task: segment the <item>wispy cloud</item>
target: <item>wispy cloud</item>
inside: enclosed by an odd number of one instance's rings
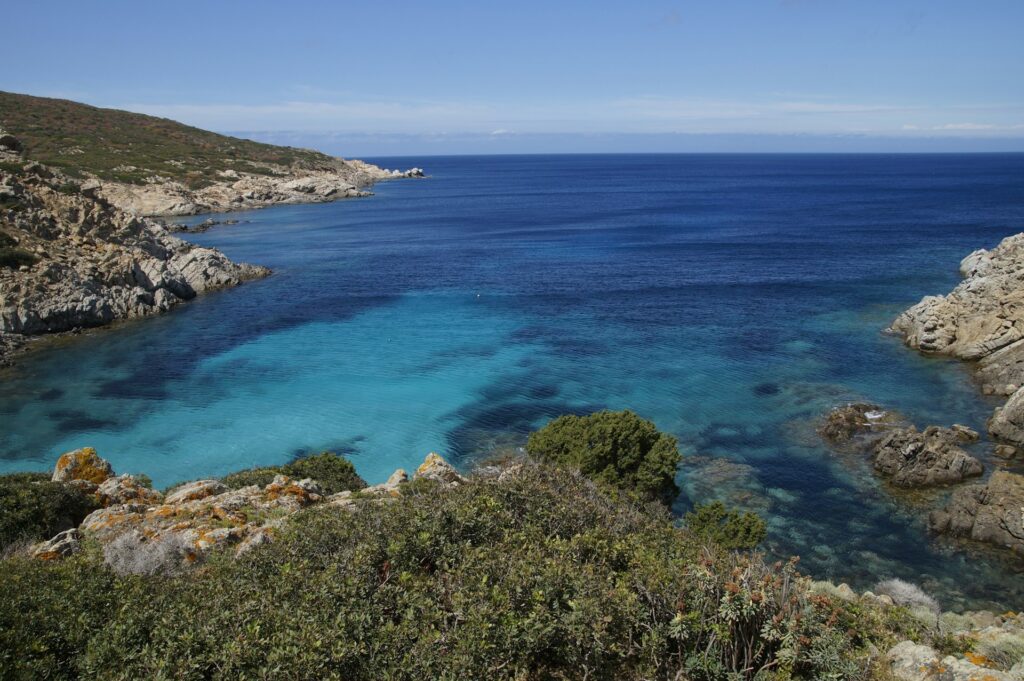
[[[324,98],[298,97],[284,101],[251,104],[231,103],[129,103],[121,107],[217,130],[283,130],[316,132],[510,135],[544,133],[826,134],[937,135],[1024,135],[1024,104],[926,106],[899,102],[860,102],[832,98],[825,95],[767,95],[759,99],[694,98],[642,95],[595,101],[571,101],[381,100],[321,92]]]

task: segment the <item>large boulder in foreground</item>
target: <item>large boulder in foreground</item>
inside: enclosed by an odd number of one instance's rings
[[[993,473],[987,484],[971,486],[957,490],[944,510],[932,512],[929,517],[929,526],[934,532],[967,538],[1008,548],[1024,557],[1024,475],[999,470]]]
[[[930,646],[918,644],[908,640],[898,644],[888,651],[884,658],[884,662],[894,678],[900,681],[1018,681],[1021,677],[1015,672],[1008,672],[977,664],[968,659],[960,658],[950,655],[942,656]]]
[[[56,463],[52,477],[53,482],[72,482],[79,481],[99,485],[115,474],[110,463],[98,456],[94,448],[84,447],[61,455]]]
[[[875,446],[872,461],[874,469],[889,478],[892,484],[905,488],[917,488],[958,483],[968,478],[980,476],[983,472],[983,465],[958,445],[978,439],[977,433],[963,426],[948,428],[931,426],[920,432],[912,426],[907,428],[895,430],[882,438]]]

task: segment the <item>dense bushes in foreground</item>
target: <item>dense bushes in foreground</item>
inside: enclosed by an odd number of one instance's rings
[[[77,526],[86,515],[98,507],[96,499],[72,485],[50,481],[50,475],[43,473],[15,473],[0,476],[0,551],[15,543],[48,539],[61,531]]]
[[[529,436],[526,448],[531,457],[557,465],[574,468],[591,478],[626,490],[645,498],[670,502],[680,493],[674,479],[681,459],[675,438],[658,430],[653,422],[642,418],[630,410],[616,412],[602,411],[585,416],[563,415]]]
[[[544,466],[527,465],[518,473],[449,488],[428,483],[389,503],[366,501],[356,511],[316,506],[293,517],[279,540],[236,559],[220,554],[195,570],[174,576],[118,577],[104,567],[96,547],[54,566],[20,558],[7,561],[0,576],[0,664],[13,677],[159,678],[532,679],[854,679],[860,674],[856,654],[833,601],[810,592],[791,566],[768,566],[755,557],[723,551],[674,526],[668,514],[611,498],[587,478]]]
[[[326,495],[347,490],[354,491],[366,487],[365,481],[357,474],[353,465],[350,461],[332,452],[324,452],[319,454],[304,456],[284,465],[249,469],[227,475],[221,480],[229,487],[235,489],[250,485],[264,486],[270,483],[276,475],[281,474],[297,479],[311,478],[317,481]]]

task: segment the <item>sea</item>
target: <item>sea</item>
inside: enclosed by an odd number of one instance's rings
[[[918,354],[884,331],[899,312],[927,295],[946,293],[957,284],[960,259],[1024,229],[1024,155],[650,155],[478,156],[375,159],[388,167],[422,166],[430,177],[378,183],[373,197],[214,216],[240,221],[184,238],[274,270],[269,278],[202,297],[165,315],[83,334],[30,354],[0,375],[0,471],[46,470],[63,451],[91,445],[120,472],[147,473],[158,487],[328,450],[348,456],[368,483],[382,482],[397,467],[412,469],[432,450],[463,469],[522,448],[528,433],[561,414],[631,409],[677,437],[683,455],[675,513],[715,499],[762,514],[770,529],[763,549],[774,559],[797,555],[805,573],[863,589],[892,576],[920,583],[948,609],[1024,606],[1024,569],[1019,558],[927,535],[927,510],[941,505],[949,491],[897,495],[873,475],[863,455],[831,451],[815,433],[821,416],[834,406],[863,399],[900,412],[920,426],[962,423],[982,431],[997,402],[980,394],[965,363]],[[992,472],[999,464],[984,437],[972,450]]]

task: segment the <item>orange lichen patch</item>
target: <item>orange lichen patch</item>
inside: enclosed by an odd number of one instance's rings
[[[61,558],[61,554],[57,551],[50,550],[52,551],[47,551],[36,554],[36,558],[46,561],[52,561],[57,560]]]
[[[108,462],[99,457],[94,448],[86,447],[81,449],[65,453],[59,458],[55,467],[54,479],[59,481],[78,480],[99,484],[111,477],[113,472]]]
[[[983,655],[978,654],[971,652],[967,652],[964,656],[968,661],[977,666],[986,667],[994,667],[995,665],[993,662]]]
[[[162,505],[150,511],[151,515],[161,518],[167,518],[175,516],[177,514],[177,510],[174,506],[166,505]]]

